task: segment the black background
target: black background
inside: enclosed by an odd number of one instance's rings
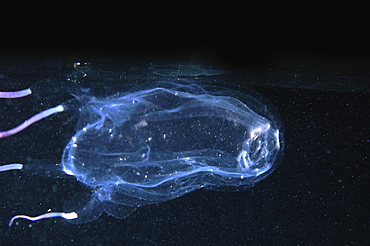
[[[22,89],[32,84],[32,79],[27,80],[27,75],[37,79],[37,63],[49,61],[53,64],[82,60],[98,62],[115,61],[126,64],[149,63],[201,63],[219,66],[231,71],[238,84],[251,87],[267,97],[276,107],[283,121],[285,136],[284,158],[280,166],[272,175],[246,191],[229,193],[200,190],[169,202],[143,207],[126,219],[121,221],[103,214],[98,220],[82,225],[72,225],[60,219],[45,220],[36,222],[21,221],[9,229],[7,224],[12,215],[19,213],[32,214],[43,213],[45,208],[61,208],[68,195],[82,187],[72,180],[52,179],[15,172],[1,173],[0,180],[2,189],[0,239],[2,245],[27,244],[59,245],[247,245],[364,245],[370,242],[369,211],[369,138],[370,47],[365,32],[350,28],[342,28],[341,23],[332,23],[313,27],[309,24],[288,29],[276,24],[266,29],[252,25],[222,26],[222,21],[171,27],[171,15],[166,22],[126,29],[128,24],[112,30],[109,25],[99,28],[93,23],[86,23],[81,19],[71,30],[67,24],[61,28],[55,27],[52,32],[31,30],[19,33],[6,33],[1,39],[0,60],[6,68],[12,67],[19,73],[17,83],[12,89]],[[58,141],[58,136],[40,136],[44,131],[45,123],[34,127],[32,136],[26,134],[0,141],[2,164],[11,161],[21,152],[33,148],[49,153],[51,149],[63,148],[62,144],[54,146],[49,142]],[[2,128],[10,127],[8,121],[20,117],[18,112],[9,113],[9,104],[6,112],[1,110]],[[19,104],[26,108],[30,99],[20,99]],[[48,122],[55,126],[60,118],[56,116]],[[26,83],[18,82],[26,76]],[[57,132],[62,132],[66,126],[62,126]]]

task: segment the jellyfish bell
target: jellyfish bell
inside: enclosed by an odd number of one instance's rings
[[[277,166],[283,147],[281,124],[275,114],[268,110],[266,103],[247,94],[235,98],[233,93],[223,93],[217,90],[208,90],[200,85],[179,80],[161,81],[144,86],[140,86],[111,97],[99,98],[92,97],[84,102],[78,107],[79,119],[77,130],[65,147],[59,168],[93,190],[93,194],[78,198],[78,205],[68,212],[53,212],[34,217],[26,215],[15,215],[9,225],[16,219],[36,220],[54,217],[61,217],[75,223],[83,223],[96,219],[103,211],[117,218],[125,218],[138,207],[150,204],[171,200],[201,188],[212,189],[219,187],[247,187],[252,186],[269,175]],[[68,102],[40,112],[15,128],[0,133],[0,138],[8,137],[24,130],[34,123],[52,115],[74,108]],[[0,171],[23,170],[26,164],[15,163],[1,166]],[[32,91],[24,90],[26,92],[0,92],[0,97],[15,98],[24,94],[30,95]]]

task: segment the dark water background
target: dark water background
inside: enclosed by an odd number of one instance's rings
[[[258,245],[335,245],[366,244],[370,243],[369,210],[369,177],[370,173],[369,152],[370,61],[368,48],[354,43],[347,45],[331,39],[317,41],[313,39],[261,36],[252,38],[229,35],[210,34],[192,37],[185,39],[179,36],[169,39],[160,38],[111,40],[107,39],[59,37],[7,37],[1,40],[4,44],[0,56],[0,90],[20,90],[49,77],[70,74],[72,64],[77,61],[90,61],[100,72],[95,82],[102,83],[100,89],[105,92],[126,86],[119,83],[129,80],[137,82],[153,79],[153,75],[148,68],[153,65],[174,64],[198,64],[221,67],[229,73],[213,77],[193,78],[218,83],[239,85],[241,89],[248,87],[262,94],[276,106],[284,124],[285,140],[284,157],[280,166],[273,174],[252,188],[239,192],[219,192],[200,190],[169,202],[142,207],[125,220],[119,220],[104,214],[97,220],[87,224],[73,225],[61,219],[52,219],[33,222],[22,220],[10,228],[6,225],[14,214],[38,215],[51,208],[55,211],[62,210],[64,203],[74,192],[87,189],[72,178],[64,179],[35,175],[14,171],[0,174],[1,193],[0,198],[0,245],[17,245],[25,243],[32,245]],[[69,113],[57,115],[42,121],[20,134],[0,141],[0,164],[18,161],[23,156],[57,160],[74,129],[75,124],[61,124],[74,115]],[[1,129],[13,127],[35,113],[70,98],[58,93],[41,99],[36,96],[13,100],[0,101]]]

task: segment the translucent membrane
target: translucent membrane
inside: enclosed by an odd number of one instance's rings
[[[168,82],[157,82],[143,88],[135,88],[119,96],[99,99],[93,97],[82,105],[78,110],[80,116],[76,132],[64,149],[62,160],[62,169],[66,174],[71,175],[94,191],[93,195],[77,196],[65,211],[74,211],[69,213],[63,212],[48,213],[34,217],[23,215],[14,216],[9,224],[18,219],[36,220],[54,217],[61,217],[69,220],[73,223],[84,223],[98,218],[103,211],[117,218],[125,218],[138,207],[153,203],[162,202],[174,199],[200,188],[217,189],[224,187],[238,188],[252,186],[272,173],[277,166],[283,149],[282,126],[269,104],[247,94],[220,91],[216,88],[211,92],[196,84]],[[13,129],[0,132],[0,138],[18,133],[34,123],[53,114],[67,110],[67,106],[59,105],[37,114]],[[18,170],[23,169],[23,164],[10,164],[0,167],[0,171]]]

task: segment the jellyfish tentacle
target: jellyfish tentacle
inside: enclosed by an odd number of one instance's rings
[[[65,111],[65,109],[63,105],[59,105],[52,108],[42,111],[39,113],[33,116],[16,127],[12,129],[5,131],[0,132],[0,138],[2,138],[10,136],[15,134],[23,130],[28,127],[32,124],[45,118],[54,114]]]
[[[79,215],[75,212],[71,212],[67,213],[63,212],[49,212],[51,213],[47,213],[37,216],[33,217],[26,215],[17,215],[13,217],[12,218],[9,223],[9,227],[13,224],[14,220],[19,219],[26,219],[31,221],[35,221],[43,219],[58,217],[61,217],[68,220],[72,219],[76,219],[78,216]]]
[[[19,98],[27,96],[31,94],[32,94],[32,92],[30,88],[26,89],[18,91],[4,92],[0,92],[0,98]]]
[[[23,168],[23,164],[17,163],[13,163],[15,164],[9,164],[0,166],[0,172],[12,170],[21,170]]]

